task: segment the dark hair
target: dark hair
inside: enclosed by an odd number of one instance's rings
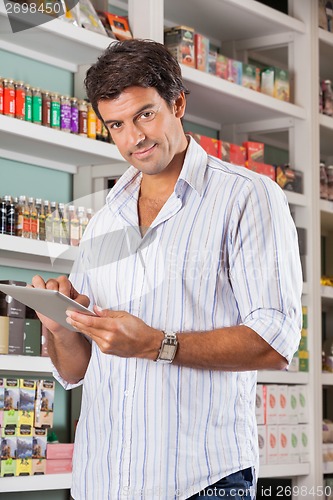
[[[170,107],[173,101],[178,98],[181,92],[189,94],[188,90],[184,85],[179,64],[164,45],[150,40],[132,39],[112,43],[88,70],[84,82],[86,88],[87,96],[91,103],[96,114],[101,118],[98,111],[98,102],[102,100],[116,99],[127,87],[136,86],[145,88],[154,87]]]

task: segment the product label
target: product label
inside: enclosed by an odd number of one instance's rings
[[[58,102],[51,102],[51,127],[56,128],[60,128],[60,103]]]
[[[32,96],[28,95],[26,95],[25,98],[25,120],[28,121],[32,121]]]
[[[15,114],[16,118],[23,119],[25,119],[25,90],[23,89],[16,89],[15,94]]]
[[[79,130],[79,112],[77,107],[72,107],[71,110],[71,132],[75,134],[78,134]]]
[[[41,123],[42,119],[42,101],[41,96],[40,96],[37,95],[32,97],[32,121],[35,123]]]
[[[71,106],[67,104],[62,104],[60,108],[60,113],[61,119],[60,126],[62,130],[65,130],[70,131],[71,129]]]
[[[15,116],[15,93],[14,89],[6,88],[4,89],[3,98],[3,114],[11,116]]]

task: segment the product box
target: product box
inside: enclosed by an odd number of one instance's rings
[[[278,389],[278,385],[272,384],[266,385],[266,423],[269,425],[274,425],[278,423],[278,400],[279,394]]]
[[[9,317],[5,316],[0,316],[0,354],[8,354],[9,330]]]
[[[24,318],[25,316],[26,306],[12,297],[1,292],[0,293],[0,316],[6,316],[18,318]],[[26,282],[17,281],[11,280],[2,280],[0,283],[3,284],[9,284],[19,286],[26,286]]]
[[[309,422],[309,408],[308,389],[306,385],[300,385],[296,386],[298,390],[298,410],[299,408],[298,417],[298,422],[303,424]]]
[[[278,462],[281,463],[289,463],[290,445],[290,426],[288,425],[279,425],[278,428]]]
[[[18,421],[18,408],[20,395],[19,388],[19,379],[9,377],[5,379],[4,390],[4,404],[3,427],[9,427],[16,428]]]
[[[267,434],[265,425],[259,425],[257,426],[258,436],[259,456],[259,461],[260,465],[265,465],[267,460],[266,461],[267,449],[267,439],[266,434]]]
[[[0,477],[8,477],[16,475],[16,460],[17,440],[17,436],[4,436],[2,435],[0,439],[1,443]]]
[[[49,443],[47,444],[46,453],[46,458],[54,460],[55,459],[72,459],[73,455],[74,445],[73,443]]]
[[[303,193],[303,172],[296,170],[292,169],[288,164],[276,167],[276,181],[282,189],[299,193]]]
[[[207,154],[220,158],[221,156],[221,142],[220,140],[192,132],[188,132],[188,134],[192,136],[201,147],[205,150]]]
[[[37,383],[36,393],[35,408],[35,417],[34,426],[37,428],[51,428],[53,425],[54,397],[55,387],[55,382],[50,380],[38,380]]]
[[[233,143],[230,143],[229,158],[230,156],[229,162],[235,165],[245,166],[246,156],[246,151],[244,147]]]
[[[307,351],[308,349],[308,334],[307,336],[308,331],[306,329],[302,329],[301,332],[301,337],[299,346],[299,350],[302,351]]]
[[[227,69],[228,75],[228,81],[240,85],[242,85],[242,62],[229,58],[228,61],[228,71]]]
[[[267,464],[277,464],[278,462],[279,445],[278,434],[278,426],[276,425],[267,425],[266,428],[267,455]]]
[[[1,427],[3,427],[4,408],[4,389],[5,379],[1,377],[0,378],[0,434],[1,432]]]
[[[275,72],[273,67],[269,67],[271,68],[266,68],[261,71],[260,78],[260,92],[269,96],[274,97],[275,85]]]
[[[305,463],[310,462],[310,458],[309,439],[309,425],[305,424],[302,424],[298,426],[299,432],[299,441],[300,461],[301,463]]]
[[[217,54],[216,67],[216,76],[217,76],[223,79],[228,80],[228,57],[225,56],[221,54]]]
[[[246,151],[246,160],[250,161],[263,163],[264,161],[264,144],[259,142],[247,141],[242,144]]]
[[[70,459],[64,459],[48,460],[47,458],[46,463],[46,474],[56,474],[67,473],[72,471],[72,460]]]
[[[34,407],[36,391],[36,380],[20,379],[20,397],[19,401],[18,424],[18,436],[32,436],[32,433],[34,421]]]
[[[323,443],[329,442],[333,443],[333,423],[331,420],[325,419],[324,418],[322,425],[322,439]]]
[[[25,320],[22,318],[17,318],[9,317],[9,332],[8,349],[8,353],[10,354],[23,355],[24,333],[24,324]]]
[[[326,0],[318,0],[318,5],[319,13],[318,11],[319,20],[318,18],[319,23],[319,27],[331,32],[333,31],[333,20],[332,22],[333,16],[332,3]]]
[[[26,476],[32,474],[32,444],[33,440],[32,436],[17,436],[16,469],[16,476]]]
[[[216,68],[218,52],[210,47],[208,55],[208,72],[213,75],[216,75]]]
[[[299,399],[299,396],[298,387],[294,385],[290,385],[289,387],[288,385],[288,399],[289,399],[288,403],[290,411],[289,423],[292,425],[297,425],[298,421],[299,403],[298,404]]]
[[[274,181],[276,180],[276,170],[274,166],[272,165],[261,162],[257,162],[252,160],[247,160],[245,163],[246,168],[259,174],[264,175],[268,177]]]
[[[209,48],[209,39],[201,34],[195,33],[194,37],[195,53],[195,65],[196,69],[206,72],[208,72],[209,68],[208,60]]]
[[[255,410],[256,414],[256,420],[258,425],[264,425],[266,422],[266,386],[263,384],[257,384],[256,391],[256,406]]]
[[[42,429],[35,429],[34,434],[32,440],[32,475],[40,475],[46,473],[46,455],[47,439],[47,435],[45,431],[41,436],[39,433]]]
[[[289,402],[288,389],[288,385],[278,385],[277,392],[278,393],[277,402],[278,424],[281,425],[286,425],[290,423],[290,413]]]
[[[111,30],[115,37],[119,40],[124,40],[133,39],[132,34],[130,30],[127,17],[121,16],[120,16],[107,12],[106,14],[108,19]]]
[[[274,84],[274,97],[280,100],[288,102],[290,101],[290,93],[289,72],[286,70],[281,69],[277,68],[274,68],[275,75]]]
[[[47,346],[47,339],[48,331],[46,327],[42,324],[41,329],[41,356],[44,357],[49,357]]]
[[[299,426],[297,425],[290,425],[289,427],[290,431],[289,450],[289,462],[292,463],[299,463],[300,459],[299,444]]]
[[[307,306],[302,306],[302,312],[303,318],[302,327],[305,329],[309,328],[308,327],[308,311]]]
[[[23,354],[33,356],[40,356],[41,352],[41,323],[39,319],[25,319],[24,322],[23,348]]]
[[[260,91],[260,70],[255,65],[243,63],[242,68],[242,86],[249,88],[256,91]]]
[[[179,63],[195,68],[195,58],[194,35],[194,29],[190,27],[182,26],[175,26],[177,27],[168,28],[164,30],[164,43],[173,56],[176,58]]]
[[[299,371],[302,372],[309,372],[309,351],[305,350],[299,350],[298,354],[299,360]]]

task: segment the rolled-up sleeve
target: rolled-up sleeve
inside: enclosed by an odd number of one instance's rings
[[[284,192],[270,179],[260,176],[244,181],[238,200],[233,209],[229,259],[229,275],[239,310],[241,323],[249,327],[255,331],[289,362],[298,347],[302,325],[302,308],[301,304],[302,284],[302,275],[296,230]]]

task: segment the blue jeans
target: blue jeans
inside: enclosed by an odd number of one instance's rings
[[[216,500],[227,499],[232,500],[255,499],[255,486],[251,467],[231,474],[221,479],[212,485],[208,486],[203,490],[187,499],[189,500]]]

